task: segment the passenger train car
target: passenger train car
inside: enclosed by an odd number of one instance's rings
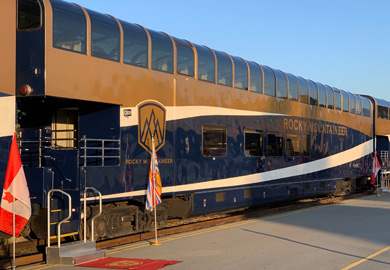
[[[366,186],[371,174],[373,151],[389,151],[389,103],[384,100],[355,94],[200,45],[84,8],[79,5],[59,0],[2,0],[0,4],[0,27],[4,37],[0,46],[0,95],[2,126],[0,132],[0,182],[4,178],[12,134],[16,130],[23,164],[30,191],[33,215],[23,234],[45,239],[47,230],[44,225],[50,201],[51,235],[57,235],[56,223],[71,212],[71,219],[61,227],[61,236],[79,235],[83,216],[87,216],[88,224],[99,208],[97,194],[90,189],[85,201],[83,195],[86,188],[93,188],[102,193],[103,214],[97,218],[95,233],[99,238],[110,238],[151,229],[153,217],[145,208],[145,197],[150,163],[151,137],[154,136],[162,182],[162,202],[158,207],[158,220],[160,227],[171,217],[185,217],[217,211],[329,194],[346,194]],[[71,209],[67,209],[68,197],[58,192],[48,197],[51,190],[63,190],[73,199]],[[88,203],[87,213],[83,213],[83,201]]]

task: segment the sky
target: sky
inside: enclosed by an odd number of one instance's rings
[[[218,50],[277,69],[357,94],[365,94],[390,101],[390,0],[235,0],[200,0],[194,1],[160,0],[71,0],[82,6],[100,12],[105,13],[126,21],[139,24],[149,29],[165,32],[170,35]]]

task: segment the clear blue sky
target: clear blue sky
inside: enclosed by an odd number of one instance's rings
[[[137,23],[147,28],[159,31],[222,51],[306,78],[355,93],[370,95],[390,101],[390,0],[273,0],[205,0],[189,1],[167,0],[71,0],[80,5],[133,23]]]

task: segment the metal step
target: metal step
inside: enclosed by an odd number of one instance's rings
[[[78,264],[99,259],[104,258],[106,254],[106,250],[96,250],[96,241],[88,241],[84,243],[82,240],[77,242],[65,244],[59,247],[57,246],[46,247],[46,263],[49,264],[72,265]]]

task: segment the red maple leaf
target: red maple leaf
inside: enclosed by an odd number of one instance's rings
[[[7,201],[9,202],[7,203],[13,203],[13,198],[12,194],[8,191],[9,192],[5,192],[5,196],[2,198]],[[17,200],[15,197],[15,201],[17,201]]]

